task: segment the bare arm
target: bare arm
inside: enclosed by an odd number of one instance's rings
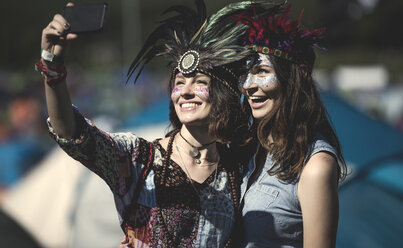
[[[324,152],[319,152],[311,157],[302,171],[298,188],[298,195],[301,207],[303,220],[303,242],[305,248],[331,248],[335,247],[338,222],[338,218],[339,208],[337,187],[338,189],[337,163],[334,157]]]
[[[76,133],[75,119],[68,90],[67,91],[66,81],[64,80],[56,85],[50,86],[45,81],[46,102],[51,124],[56,133],[61,137],[68,138],[73,138]],[[63,56],[69,41],[75,39],[78,35],[72,34],[64,35],[66,20],[61,15],[57,14],[45,29],[44,27],[42,34],[41,48],[57,56]],[[42,59],[44,66],[53,69],[59,67],[62,62],[50,62]],[[68,5],[72,5],[70,2]]]

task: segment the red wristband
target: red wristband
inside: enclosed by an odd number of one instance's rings
[[[35,65],[35,70],[41,73],[41,74],[46,80],[47,84],[52,86],[61,82],[65,79],[67,75],[67,71],[64,64],[60,65],[59,67],[55,69],[51,69],[45,66],[42,62],[42,60],[41,60],[36,64]]]

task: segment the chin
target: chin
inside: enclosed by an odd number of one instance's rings
[[[205,119],[193,119],[179,118],[180,122],[185,125],[192,126],[206,126],[208,125],[208,121]]]
[[[254,118],[260,121],[262,119],[268,114],[266,111],[253,111],[252,114]]]

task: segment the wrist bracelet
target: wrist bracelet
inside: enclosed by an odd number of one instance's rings
[[[55,69],[51,69],[45,66],[40,59],[39,63],[35,63],[35,70],[41,73],[42,77],[46,78],[46,83],[51,86],[61,82],[65,79],[67,75],[67,71],[64,64],[60,65],[59,67]]]
[[[58,62],[62,61],[62,56],[58,56],[46,50],[42,49],[41,50],[41,58],[46,61],[53,62]]]

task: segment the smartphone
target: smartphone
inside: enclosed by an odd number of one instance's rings
[[[76,33],[95,32],[102,31],[104,26],[107,4],[105,3],[93,3],[89,4],[80,4],[72,6],[66,6],[64,9],[62,14],[69,23],[71,28],[66,33]]]

